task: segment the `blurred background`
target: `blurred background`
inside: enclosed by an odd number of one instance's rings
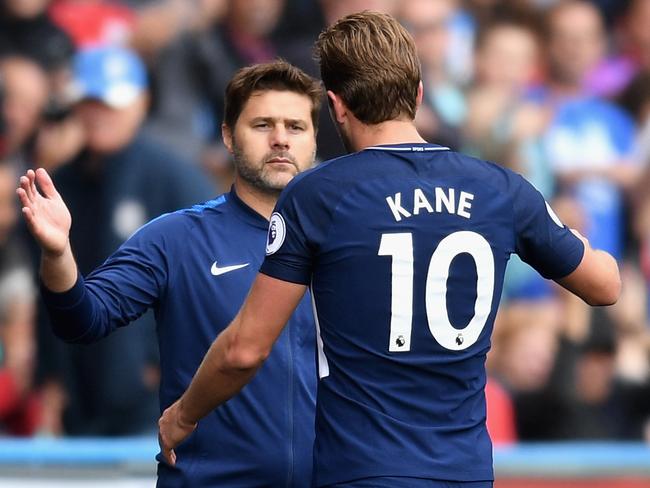
[[[72,244],[83,274],[95,268],[137,228],[159,214],[181,208],[229,189],[232,165],[220,139],[224,89],[235,69],[280,56],[318,77],[311,46],[322,28],[349,12],[370,9],[392,13],[413,33],[422,63],[425,98],[415,121],[426,140],[510,167],[526,176],[544,195],[561,219],[620,260],[624,292],[617,306],[595,310],[542,278],[515,257],[511,260],[488,363],[488,425],[497,449],[497,472],[503,473],[502,486],[599,486],[594,479],[583,485],[562,481],[554,485],[511,480],[521,466],[548,465],[549,477],[565,457],[524,459],[507,456],[531,445],[579,446],[571,456],[597,446],[612,450],[581,474],[598,473],[604,459],[615,459],[630,485],[608,480],[605,487],[650,486],[650,476],[639,481],[627,461],[639,459],[635,466],[650,466],[648,451],[626,452],[615,447],[650,445],[650,133],[650,0],[0,0],[0,436],[0,473],[40,459],[21,456],[19,437],[42,443],[41,462],[60,446],[75,446],[74,439],[117,439],[143,436],[154,444],[126,444],[124,457],[139,458],[154,472],[158,368],[157,345],[151,316],[93,346],[64,345],[54,338],[39,303],[37,273],[38,253],[22,227],[15,191],[18,176],[29,168],[44,167],[51,172],[73,215]],[[318,161],[343,154],[343,149],[325,109],[319,134]],[[73,468],[88,445],[68,460]]]

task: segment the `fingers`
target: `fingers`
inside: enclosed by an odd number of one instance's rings
[[[23,188],[19,188],[17,191],[22,205],[21,212],[26,222],[28,227],[33,234],[36,228],[36,223],[35,214],[30,202]]]
[[[35,213],[36,199],[39,195],[34,184],[35,178],[35,172],[29,169],[26,174],[19,179],[19,187],[15,190],[22,206],[21,210],[22,214],[30,229],[33,233],[35,226]]]
[[[38,183],[39,187],[43,193],[47,198],[57,197],[58,193],[50,176],[44,168],[38,168],[35,174],[35,178]]]
[[[26,190],[21,186],[16,191],[23,209],[30,209],[33,202],[29,199],[28,195]]]
[[[21,187],[16,190],[22,206],[21,211],[24,218],[28,225],[29,229],[33,232],[35,228],[35,215],[33,207],[33,202],[31,202],[24,188]]]
[[[35,181],[36,177],[35,172],[31,169],[27,171],[26,176],[28,180],[29,184],[29,186],[30,198],[31,198],[33,202],[40,194],[37,189]]]
[[[45,169],[40,168],[35,171],[31,170],[28,170],[25,175],[20,177],[20,187],[24,190],[29,201],[33,203],[41,193],[39,193],[39,189],[46,198],[52,198],[58,196],[58,193],[51,178]]]
[[[19,178],[20,186],[25,192],[27,197],[31,203],[35,202],[38,196],[40,196],[36,187],[35,181],[36,175],[34,171],[30,169],[24,175]]]
[[[159,430],[158,440],[161,449],[161,453],[167,462],[173,467],[176,463],[177,458],[173,447],[175,447],[190,435],[195,426],[188,429],[181,426],[178,421],[178,400],[164,411],[158,422]]]
[[[169,465],[174,466],[176,461],[176,457],[175,453],[172,448],[168,447],[163,438],[161,433],[159,433],[158,438],[159,445],[161,450],[161,453],[166,461]]]
[[[36,196],[34,193],[31,182],[28,176],[25,175],[20,177],[19,181],[20,187],[19,185],[19,190],[23,190],[28,201],[32,203],[35,201]],[[21,198],[21,202],[23,202]]]
[[[163,413],[161,417],[158,422],[159,429],[158,440],[161,450],[161,452],[166,461],[169,465],[173,466],[175,465],[176,457],[172,447],[170,446],[171,442],[167,442],[167,438],[169,437],[167,417],[170,415],[170,410],[168,407]]]
[[[33,210],[29,207],[23,207],[21,211],[25,219],[30,226],[34,225],[34,220],[35,216]]]

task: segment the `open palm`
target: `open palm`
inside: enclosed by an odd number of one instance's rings
[[[35,171],[29,169],[26,174],[20,178],[20,187],[16,190],[22,205],[22,213],[30,231],[38,242],[44,252],[55,255],[61,255],[67,247],[71,222],[71,215],[63,200],[57,191],[48,173],[44,169],[40,168]]]

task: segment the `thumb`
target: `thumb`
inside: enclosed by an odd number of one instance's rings
[[[46,170],[42,168],[38,168],[36,171],[36,179],[39,188],[42,192],[47,198],[52,198],[58,196],[58,193],[50,176]]]

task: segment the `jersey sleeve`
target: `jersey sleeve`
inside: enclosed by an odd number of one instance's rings
[[[514,212],[516,240],[515,249],[520,258],[531,266],[547,279],[558,279],[566,276],[576,269],[582,259],[584,251],[584,244],[560,220],[541,194],[527,181],[517,174],[515,183],[514,204]]]
[[[108,335],[118,327],[124,326],[139,317],[157,302],[165,292],[169,268],[168,257],[170,244],[164,233],[169,232],[164,222],[153,221],[139,230],[99,267],[85,279],[80,275],[72,289],[62,293],[50,292],[45,286],[41,285],[42,296],[51,319],[53,331],[56,335],[67,342],[80,343],[89,343],[94,342]]]
[[[269,276],[286,281],[306,285],[310,285],[313,263],[330,222],[330,214],[325,192],[321,186],[317,192],[312,190],[315,183],[313,178],[309,179],[298,177],[284,190],[270,219],[266,249],[266,257],[259,271]]]

